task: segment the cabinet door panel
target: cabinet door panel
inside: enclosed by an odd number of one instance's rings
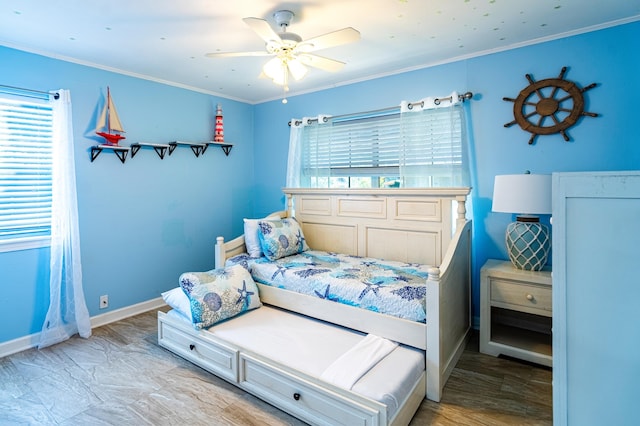
[[[553,303],[554,425],[607,424],[640,424],[640,415],[636,408],[636,397],[640,392],[640,365],[637,354],[640,347],[640,303],[640,279],[638,275],[638,245],[640,241],[640,173],[571,173],[554,175],[553,248]]]

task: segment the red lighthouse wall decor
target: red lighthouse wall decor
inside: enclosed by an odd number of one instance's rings
[[[220,104],[217,104],[216,116],[215,118],[214,141],[218,143],[223,143],[224,141],[223,119],[222,108]]]

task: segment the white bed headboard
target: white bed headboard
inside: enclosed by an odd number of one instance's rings
[[[337,252],[355,255],[439,266],[447,250],[456,227],[462,227],[466,221],[466,198],[471,188],[407,188],[379,189],[332,189],[284,188],[289,216],[294,216],[301,225],[307,242],[312,249]]]

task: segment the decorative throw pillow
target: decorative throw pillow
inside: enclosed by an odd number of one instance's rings
[[[250,219],[244,218],[244,236],[246,249],[249,256],[253,258],[257,258],[262,257],[263,254],[258,234],[258,223],[260,220],[273,219],[280,219],[280,215],[276,213],[270,215],[265,218],[261,219]]]
[[[259,296],[257,286],[248,271],[239,264],[228,268],[222,268],[204,272],[197,272],[183,273],[180,277],[180,286],[189,299],[193,325],[197,329],[207,328],[218,322],[231,318],[239,314],[252,309],[258,308],[262,305]]]
[[[166,304],[179,313],[183,315],[192,323],[192,315],[190,305],[190,301],[180,286],[173,289],[162,293],[161,292],[162,297]]]
[[[301,228],[295,218],[277,220],[260,220],[258,223],[258,232],[263,253],[270,260],[274,260],[309,250]]]

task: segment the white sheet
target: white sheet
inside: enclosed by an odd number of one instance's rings
[[[340,387],[351,390],[354,384],[372,368],[377,364],[397,347],[397,343],[391,341],[375,335],[369,334],[337,359],[321,374],[320,378],[328,382]]]
[[[226,341],[317,378],[335,361],[365,338],[364,334],[268,306],[262,307],[218,324],[201,332],[213,334]],[[398,346],[359,379],[352,387],[352,391],[371,399],[381,402],[388,407],[387,414],[389,420],[393,418],[400,405],[410,393],[413,387],[425,370],[425,356],[424,351],[402,346]],[[183,316],[174,316],[185,320]]]

